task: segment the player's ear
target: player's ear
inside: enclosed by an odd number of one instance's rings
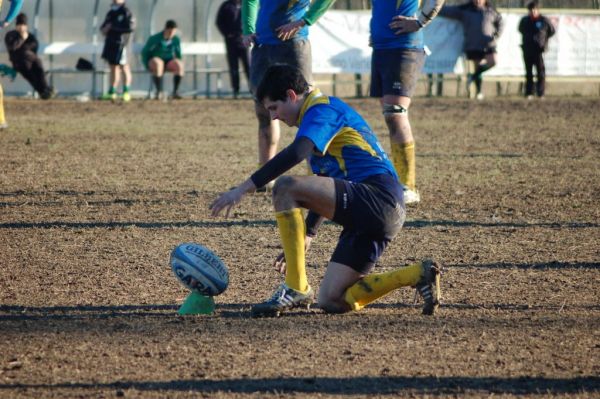
[[[297,93],[293,90],[291,89],[287,89],[286,92],[287,97],[293,102],[296,102],[298,98],[298,97]]]

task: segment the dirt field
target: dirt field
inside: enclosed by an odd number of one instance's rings
[[[254,398],[303,397],[600,397],[600,117],[600,99],[596,98],[549,98],[542,102],[505,98],[475,102],[459,99],[416,99],[410,113],[417,140],[418,181],[423,201],[409,210],[406,226],[381,260],[379,271],[431,256],[445,264],[442,307],[435,318],[423,317],[410,289],[400,290],[358,313],[327,316],[316,310],[294,312],[278,319],[250,319],[250,304],[267,299],[281,279],[271,265],[280,248],[268,194],[249,195],[230,219],[210,218],[207,207],[217,194],[244,179],[256,165],[256,131],[251,101],[201,100],[172,103],[136,102],[124,106],[107,103],[47,102],[7,99],[6,108],[10,130],[0,131],[0,397]],[[184,241],[196,241],[214,250],[230,268],[231,285],[217,300],[215,316],[178,317],[175,312],[186,291],[172,275],[167,262],[172,248]],[[340,228],[326,223],[307,257],[310,283],[317,287]],[[387,149],[390,144],[375,100],[349,100],[375,128]],[[294,131],[285,128],[283,142],[290,143]]]

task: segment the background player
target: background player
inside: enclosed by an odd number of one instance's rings
[[[406,204],[419,203],[420,195],[416,188],[416,175],[415,142],[410,124],[408,111],[418,78],[423,66],[425,57],[422,29],[436,17],[445,0],[425,0],[420,11],[419,0],[392,1],[388,0],[372,0],[371,43],[373,48],[371,70],[371,84],[370,95],[380,99],[383,113],[390,135],[392,160],[404,189],[404,200]]]
[[[177,23],[173,20],[168,20],[165,25],[163,31],[153,35],[149,38],[142,50],[142,61],[144,65],[152,74],[156,89],[156,99],[163,97],[163,76],[166,70],[174,73],[173,82],[173,89],[172,98],[177,100],[181,98],[178,92],[179,86],[184,74],[184,66],[182,58],[181,43],[179,36],[177,34]]]
[[[14,20],[19,13],[23,4],[23,0],[8,0],[10,3],[10,7],[5,18],[3,22],[0,23],[0,27],[5,28]],[[7,125],[5,117],[3,99],[3,89],[0,83],[0,129],[5,129],[9,126]],[[4,1],[0,0],[0,11],[2,11],[3,2]]]
[[[255,45],[251,52],[250,77],[250,86],[253,93],[261,80],[266,69],[276,63],[287,63],[299,68],[308,82],[312,82],[312,57],[310,43],[308,39],[308,26],[314,24],[321,15],[333,4],[334,0],[314,0],[311,5],[310,0],[242,0],[242,24],[245,46]],[[263,165],[276,154],[280,133],[279,122],[270,119],[269,114],[259,102],[255,102],[255,111],[258,121],[258,155],[259,165]]]
[[[132,75],[128,61],[127,48],[131,34],[135,29],[135,19],[132,13],[125,4],[125,0],[113,0],[113,3],[102,24],[100,30],[105,36],[105,41],[102,56],[108,63],[110,67],[110,71],[111,85],[107,94],[102,99],[117,100],[117,95],[116,90],[121,78],[121,70],[124,76],[123,83],[123,101],[128,102],[131,98],[129,91],[132,80]]]

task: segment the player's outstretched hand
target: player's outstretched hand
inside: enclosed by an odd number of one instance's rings
[[[227,192],[222,194],[214,201],[212,203],[209,208],[210,208],[212,216],[218,216],[224,208],[226,211],[226,217],[229,217],[231,209],[240,202],[243,196],[248,192],[256,190],[256,187],[251,179],[247,179],[243,183]]]
[[[231,209],[240,202],[244,194],[244,192],[240,190],[240,186],[233,189],[220,195],[210,206],[212,216],[218,216],[224,208],[225,210],[225,216],[228,217],[230,216]]]
[[[277,36],[280,40],[285,41],[292,39],[296,35],[298,31],[306,25],[306,22],[301,19],[300,20],[289,23],[281,26],[276,29],[277,33]]]
[[[416,18],[412,17],[400,16],[394,16],[391,23],[388,26],[393,30],[396,35],[404,34],[413,32],[418,31],[421,27]]]
[[[285,254],[282,252],[277,256],[275,260],[274,265],[277,271],[282,274],[285,274],[286,270],[286,265]]]
[[[282,251],[276,258],[274,262],[275,269],[281,274],[285,274],[286,270],[286,262],[285,255]],[[309,250],[313,238],[309,236],[305,236],[305,254]]]

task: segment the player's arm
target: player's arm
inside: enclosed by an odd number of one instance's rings
[[[223,209],[226,209],[226,216],[228,216],[232,207],[238,203],[246,193],[254,191],[257,187],[261,187],[289,170],[307,158],[312,152],[315,144],[309,139],[304,137],[300,137],[270,160],[239,186],[223,194],[212,203],[210,207],[213,216],[217,216]]]
[[[27,46],[29,50],[37,54],[39,47],[39,43],[36,37],[31,33],[30,32],[28,38],[29,38]]]
[[[417,19],[421,28],[427,26],[439,13],[444,4],[445,0],[425,0],[421,9],[419,15]]]
[[[258,11],[258,0],[242,0],[241,14],[242,22],[242,26],[243,42],[246,47],[248,47],[255,41],[256,31],[256,26]]]
[[[6,17],[0,26],[5,27],[9,25],[16,17],[20,11],[22,7],[24,0],[10,0],[10,7]]]
[[[155,42],[154,36],[151,36],[147,41],[143,48],[141,52],[142,63],[144,67],[148,68],[148,60],[149,62],[151,52],[153,52],[156,43]]]
[[[463,7],[461,6],[444,6],[439,10],[439,15],[446,18],[458,20],[461,20],[463,12]]]
[[[8,32],[5,36],[5,45],[7,50],[10,51],[14,51],[18,49],[24,44],[24,40],[20,34],[15,30],[13,30]]]
[[[314,0],[305,14],[300,20],[291,22],[281,26],[276,29],[278,38],[284,41],[288,40],[294,37],[298,31],[307,25],[313,25],[331,6],[336,0]]]
[[[182,58],[182,54],[180,38],[177,36],[176,35],[173,41],[174,47],[174,55],[176,59],[181,60]]]
[[[548,40],[551,37],[555,35],[556,31],[552,23],[548,18],[544,17],[545,20],[547,25],[548,30],[547,35]]]
[[[438,14],[442,8],[445,0],[424,0],[423,4],[416,18],[399,15],[393,17],[392,22],[388,25],[394,31],[396,35],[418,31],[428,25]]]
[[[496,39],[498,39],[501,35],[503,31],[504,27],[504,22],[500,13],[496,13],[496,17],[494,23],[495,30],[494,37]]]

